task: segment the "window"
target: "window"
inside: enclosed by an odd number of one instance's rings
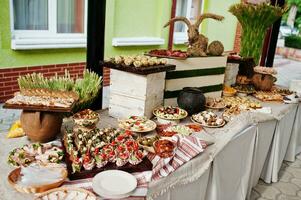
[[[176,16],[183,16],[193,22],[195,21],[197,16],[201,14],[203,11],[203,1],[205,0],[177,0],[176,11]],[[174,35],[174,44],[184,44],[186,41],[187,43],[187,26],[183,23],[176,22],[175,24]]]
[[[86,14],[87,0],[11,0],[11,20],[12,42],[12,49],[36,49],[59,48],[69,48],[86,47]]]

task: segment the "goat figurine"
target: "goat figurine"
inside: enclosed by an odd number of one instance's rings
[[[210,13],[204,13],[206,14],[199,15],[197,18],[196,22],[192,25],[189,20],[185,17],[176,17],[169,20],[164,26],[165,27],[169,26],[172,22],[181,21],[185,23],[188,27],[187,34],[188,32],[188,45],[187,54],[190,56],[195,56],[193,57],[202,56],[207,56],[207,54],[208,38],[202,34],[199,33],[199,27],[203,20],[207,18],[211,18],[220,21],[221,21],[225,18],[222,16]],[[223,45],[222,48],[223,50]]]

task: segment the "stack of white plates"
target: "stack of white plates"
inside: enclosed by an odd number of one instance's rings
[[[107,170],[96,175],[93,179],[92,185],[93,189],[96,193],[102,197],[112,199],[116,199],[125,198],[131,195],[136,188],[137,186],[137,182],[136,178],[132,175],[126,172],[118,170]]]

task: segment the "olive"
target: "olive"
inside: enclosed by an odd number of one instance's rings
[[[147,145],[149,143],[145,140],[143,140],[142,143],[143,145]]]

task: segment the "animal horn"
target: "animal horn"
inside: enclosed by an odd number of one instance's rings
[[[183,21],[188,27],[192,25],[191,24],[189,20],[185,17],[176,17],[171,19],[170,18],[169,22],[167,22],[164,26],[164,28],[171,24],[173,22],[179,21]]]
[[[207,18],[211,18],[219,21],[221,21],[225,18],[223,16],[210,13],[204,13],[206,14],[199,15],[195,23],[195,26],[198,27],[199,27],[203,20]]]

